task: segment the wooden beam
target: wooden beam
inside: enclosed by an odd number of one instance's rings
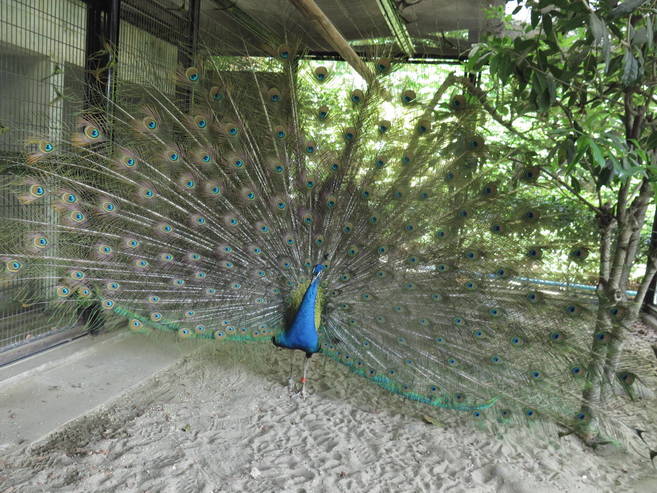
[[[394,36],[400,48],[408,57],[412,57],[415,53],[415,49],[413,41],[410,36],[406,27],[401,18],[393,0],[377,0],[377,3],[384,18],[391,32]]]
[[[314,0],[289,0],[313,25],[317,31],[345,61],[351,65],[369,84],[374,80],[374,74],[348,43],[347,41],[336,28],[330,20],[319,7]]]

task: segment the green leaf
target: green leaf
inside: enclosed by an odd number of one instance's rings
[[[653,130],[653,131],[646,141],[646,148],[653,148],[651,149],[657,148],[657,130]]]
[[[611,59],[607,73],[609,74],[613,74],[618,70],[620,69],[623,57],[621,55],[617,55],[619,56],[616,56]]]
[[[509,77],[513,71],[514,64],[513,63],[513,58],[509,56],[505,56],[498,60],[497,76],[499,77],[503,84],[506,84],[507,80],[509,80]]]
[[[574,156],[572,160],[569,164],[566,170],[567,173],[571,171],[581,160],[584,155],[587,151],[589,147],[591,140],[588,135],[581,135],[576,142],[576,151]]]
[[[561,33],[571,31],[582,26],[586,21],[586,15],[574,15],[569,19],[561,20],[559,23],[559,30]]]
[[[547,37],[552,37],[553,35],[553,28],[552,19],[550,15],[545,13],[542,17],[542,26],[545,33]]]
[[[554,34],[554,29],[552,25],[552,16],[549,14],[543,14],[543,30],[545,33],[545,40],[555,53],[559,50],[559,45],[556,37]]]
[[[638,79],[639,73],[639,63],[630,50],[626,48],[624,53],[623,60],[623,74],[621,78],[622,85],[626,87],[630,86]]]
[[[619,136],[612,133],[608,134],[609,141],[607,147],[615,150],[617,154],[625,154],[627,151],[627,145],[625,139],[621,139]]]
[[[598,166],[603,167],[607,164],[604,158],[601,150],[597,143],[592,140],[590,140],[589,144],[589,148],[594,161]]]
[[[473,72],[477,72],[481,70],[484,65],[488,62],[491,57],[492,51],[484,49],[482,45],[475,45],[470,52],[466,64],[467,70]]]
[[[540,111],[546,111],[552,103],[553,98],[556,94],[556,91],[554,87],[554,82],[540,72],[534,72],[532,75],[532,89],[536,98],[536,104]],[[552,86],[550,89],[550,83]]]
[[[611,58],[611,47],[609,31],[606,25],[595,13],[591,12],[589,19],[589,25],[591,33],[594,39],[594,46],[601,46],[603,55],[605,62],[605,73],[608,71]]]
[[[650,158],[646,152],[641,146],[639,142],[635,139],[630,139],[630,141],[633,145],[634,147],[631,151],[638,156],[640,162],[646,163],[650,161]]]
[[[498,61],[499,55],[495,56],[491,56],[490,58],[489,65],[489,71],[492,77],[498,77]]]
[[[642,46],[648,42],[648,35],[647,30],[644,26],[635,30],[632,36],[631,40],[631,44],[635,46]],[[652,38],[652,31],[650,35]]]
[[[572,138],[568,138],[562,143],[562,148],[565,154],[566,160],[567,163],[571,163],[574,161],[576,152],[575,146]]]
[[[531,28],[536,28],[538,24],[541,19],[540,9],[536,8],[532,8],[530,16]]]
[[[638,8],[647,1],[645,0],[627,0],[622,3],[612,10],[610,14],[612,18],[622,16],[628,14],[632,12]]]
[[[605,33],[605,26],[601,19],[592,11],[589,18],[589,27],[592,35],[596,44],[601,44],[602,38]]]
[[[613,170],[611,166],[602,169],[596,181],[597,189],[599,189],[609,184],[613,175]]]
[[[519,37],[513,40],[513,44],[516,51],[520,52],[533,49],[536,47],[536,41],[533,39],[524,39]]]

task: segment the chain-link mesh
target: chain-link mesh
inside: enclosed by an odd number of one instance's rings
[[[56,241],[53,231],[58,219],[49,199],[23,205],[13,193],[7,169],[20,170],[26,144],[31,138],[46,139],[59,144],[63,142],[65,129],[70,128],[79,111],[83,95],[82,77],[85,58],[85,38],[86,4],[79,0],[66,0],[47,2],[36,0],[9,0],[0,2],[0,86],[2,90],[0,101],[0,167],[0,225],[0,239],[5,246],[26,240],[12,226],[12,218],[25,218],[51,225],[42,227]],[[14,347],[28,341],[35,341],[47,334],[67,330],[76,320],[58,320],[57,325],[52,322],[52,308],[46,303],[33,302],[41,291],[52,290],[55,282],[54,275],[43,272],[42,279],[20,283],[7,279],[0,281],[0,350]]]
[[[2,0],[0,4],[0,86],[2,90],[0,101],[0,241],[6,249],[20,250],[21,246],[14,243],[26,240],[12,228],[12,218],[30,219],[50,226],[41,226],[42,233],[48,233],[53,244],[57,244],[54,231],[59,218],[48,199],[22,205],[12,190],[11,183],[21,171],[27,144],[31,139],[45,139],[65,148],[68,134],[74,126],[85,105],[85,66],[88,56],[89,36],[104,37],[102,33],[88,32],[88,17],[102,2],[75,0],[44,1],[40,0]],[[172,71],[189,60],[190,30],[189,14],[177,4],[164,0],[122,0],[117,57],[120,63],[115,67],[118,80],[116,94],[117,102],[131,110],[141,103],[140,91],[147,85],[155,87],[169,98],[179,97]],[[68,318],[52,317],[56,308],[47,303],[32,303],[44,291],[52,291],[57,281],[56,273],[41,272],[44,279],[33,283],[17,283],[7,276],[0,284],[0,352],[76,327],[75,314]],[[103,39],[94,46],[103,46]]]

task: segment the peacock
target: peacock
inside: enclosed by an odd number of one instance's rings
[[[540,423],[573,431],[595,423],[600,437],[618,438],[635,432],[614,403],[583,400],[582,393],[591,379],[590,358],[596,347],[608,343],[608,332],[595,332],[596,297],[575,284],[586,278],[590,243],[568,244],[552,234],[551,221],[572,222],[572,214],[537,200],[533,188],[543,180],[540,163],[517,163],[498,139],[471,87],[473,79],[452,73],[421,84],[395,79],[398,65],[386,55],[365,62],[374,77],[366,82],[340,64],[305,61],[303,44],[288,40],[285,44],[265,47],[269,56],[206,57],[191,66],[172,68],[163,85],[151,81],[118,83],[113,99],[97,93],[94,104],[80,110],[64,140],[36,134],[28,138],[24,153],[13,161],[5,188],[23,208],[45,212],[16,214],[3,220],[0,250],[4,281],[14,286],[15,303],[40,306],[55,325],[80,318],[95,331],[106,319],[121,319],[137,333],[168,332],[217,344],[257,341],[310,357],[332,359],[366,381],[399,396],[435,408],[460,411],[472,419],[499,427]],[[622,368],[626,391],[641,383],[632,368]],[[305,393],[306,365],[300,391]]]

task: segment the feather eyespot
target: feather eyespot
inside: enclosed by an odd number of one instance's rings
[[[197,68],[193,67],[190,67],[185,70],[185,78],[190,82],[198,82],[201,78],[200,74]]]

